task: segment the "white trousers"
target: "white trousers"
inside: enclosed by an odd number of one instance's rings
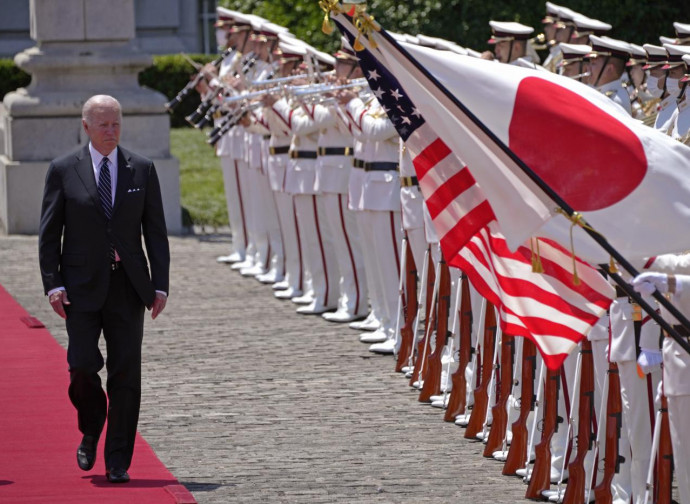
[[[237,253],[243,258],[245,257],[246,243],[246,229],[245,214],[243,206],[244,201],[240,184],[239,169],[235,160],[228,156],[220,156],[221,169],[222,169],[225,194],[229,220],[232,233],[232,251]]]
[[[373,254],[370,258],[372,265],[370,279],[378,287],[370,290],[371,294],[381,296],[377,303],[381,308],[381,326],[388,334],[389,338],[395,338],[395,326],[397,318],[398,300],[398,286],[400,270],[400,255],[399,251],[401,240],[400,212],[386,211],[375,211],[363,210],[364,218],[360,221],[365,224],[359,228],[363,231],[362,236],[363,242],[371,245],[370,250]]]
[[[690,429],[688,429],[688,420],[690,413],[690,395],[677,395],[675,396],[667,396],[668,402],[668,409],[673,452],[675,474],[678,485],[680,500],[681,504],[690,504]]]
[[[331,232],[332,242],[340,276],[338,284],[339,290],[338,309],[357,315],[367,315],[367,293],[361,241],[355,215],[352,211],[347,208],[347,194],[326,193],[319,196],[323,204],[326,221]]]
[[[381,298],[379,283],[375,281],[374,271],[376,267],[375,252],[373,243],[368,240],[369,234],[368,213],[364,211],[358,210],[354,212],[361,241],[361,247],[365,270],[365,275],[366,287],[368,294],[371,314],[376,320],[380,321],[382,316],[382,308],[380,304]]]
[[[302,263],[297,230],[297,223],[296,212],[294,207],[293,196],[287,193],[275,191],[273,194],[275,200],[277,215],[279,220],[283,246],[284,262],[284,272],[285,278],[290,288],[297,290],[302,291],[303,287],[302,283]]]
[[[319,196],[306,194],[295,194],[294,199],[297,216],[301,248],[303,253],[304,269],[308,271],[311,279],[311,286],[316,304],[328,307],[336,307],[338,296],[338,274],[336,261],[329,230],[323,214],[323,210],[318,203]]]
[[[631,460],[629,466],[632,489],[633,503],[638,504],[643,503],[646,486],[647,473],[649,468],[653,429],[652,425],[656,412],[654,398],[661,379],[661,368],[641,378],[637,373],[637,361],[626,361],[618,363],[619,375],[621,386],[621,396],[623,423],[627,429],[627,435],[631,453],[620,453]]]

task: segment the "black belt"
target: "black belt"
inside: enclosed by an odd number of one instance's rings
[[[316,159],[317,157],[317,152],[315,151],[297,151],[291,150],[293,151],[289,151],[290,157],[292,159]]]
[[[289,146],[281,146],[279,147],[270,147],[269,150],[270,154],[273,155],[287,154],[289,152],[290,148]]]
[[[269,140],[271,137],[271,135],[269,134],[267,135],[263,135],[263,139],[265,140]]]
[[[355,158],[354,160],[353,158],[353,167],[355,168],[364,169],[365,166],[365,162],[363,160]]]
[[[353,154],[353,147],[318,147],[318,156],[337,155],[343,155],[348,156]]]
[[[366,162],[364,165],[364,170],[368,172],[369,171],[398,171],[399,167],[398,163],[392,162]]]
[[[402,187],[410,187],[419,186],[419,184],[418,180],[416,176],[404,176],[400,177]]]
[[[680,335],[686,338],[690,338],[690,332],[685,326],[681,325],[673,325],[673,329]]]
[[[111,262],[110,267],[111,271],[115,271],[119,270],[122,266],[121,261],[117,261],[115,262]]]

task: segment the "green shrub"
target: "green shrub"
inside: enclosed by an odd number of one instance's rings
[[[192,65],[181,55],[161,55],[153,57],[155,64],[139,73],[139,83],[143,86],[159,91],[169,99],[174,98],[181,89],[188,83],[190,78],[196,71]],[[176,127],[189,125],[184,118],[195,110],[200,103],[199,95],[193,91],[175,110],[171,117],[171,126]],[[188,57],[197,63],[204,64],[213,60],[214,55],[202,55],[189,55]]]
[[[30,75],[17,67],[14,63],[12,59],[0,59],[0,101],[9,92],[13,91],[20,87],[25,87],[30,83],[31,79]]]

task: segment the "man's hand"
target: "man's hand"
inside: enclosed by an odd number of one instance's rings
[[[279,98],[275,93],[266,93],[268,94],[264,94],[261,98],[261,103],[262,101],[263,105],[267,107],[271,107]]]
[[[53,309],[61,318],[66,319],[66,314],[64,306],[71,304],[67,296],[66,291],[62,290],[55,292],[49,296],[49,301]]]
[[[159,292],[156,292],[155,298],[152,306],[147,308],[152,311],[151,316],[152,319],[156,319],[159,314],[163,311],[166,305],[167,300],[167,296]]]
[[[650,272],[644,272],[633,279],[632,283],[634,290],[644,295],[652,295],[657,290],[663,294],[669,292],[668,275],[664,273]]]

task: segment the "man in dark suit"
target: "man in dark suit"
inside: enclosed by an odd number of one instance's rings
[[[83,107],[82,123],[91,143],[76,152],[52,161],[46,177],[39,235],[39,260],[44,287],[54,311],[65,318],[69,341],[67,357],[70,375],[69,397],[77,410],[79,428],[83,436],[77,451],[78,466],[89,471],[95,462],[98,441],[107,416],[108,424],[105,442],[105,463],[107,479],[114,483],[127,483],[137,427],[141,392],[141,352],[145,306],[151,310],[153,320],[164,308],[167,300],[170,255],[159,183],[153,162],[118,146],[122,116],[119,102],[110,96],[96,95],[87,100]],[[102,331],[107,349],[107,398],[98,373],[105,363],[97,345]],[[142,247],[142,235],[146,246],[146,256]]]

